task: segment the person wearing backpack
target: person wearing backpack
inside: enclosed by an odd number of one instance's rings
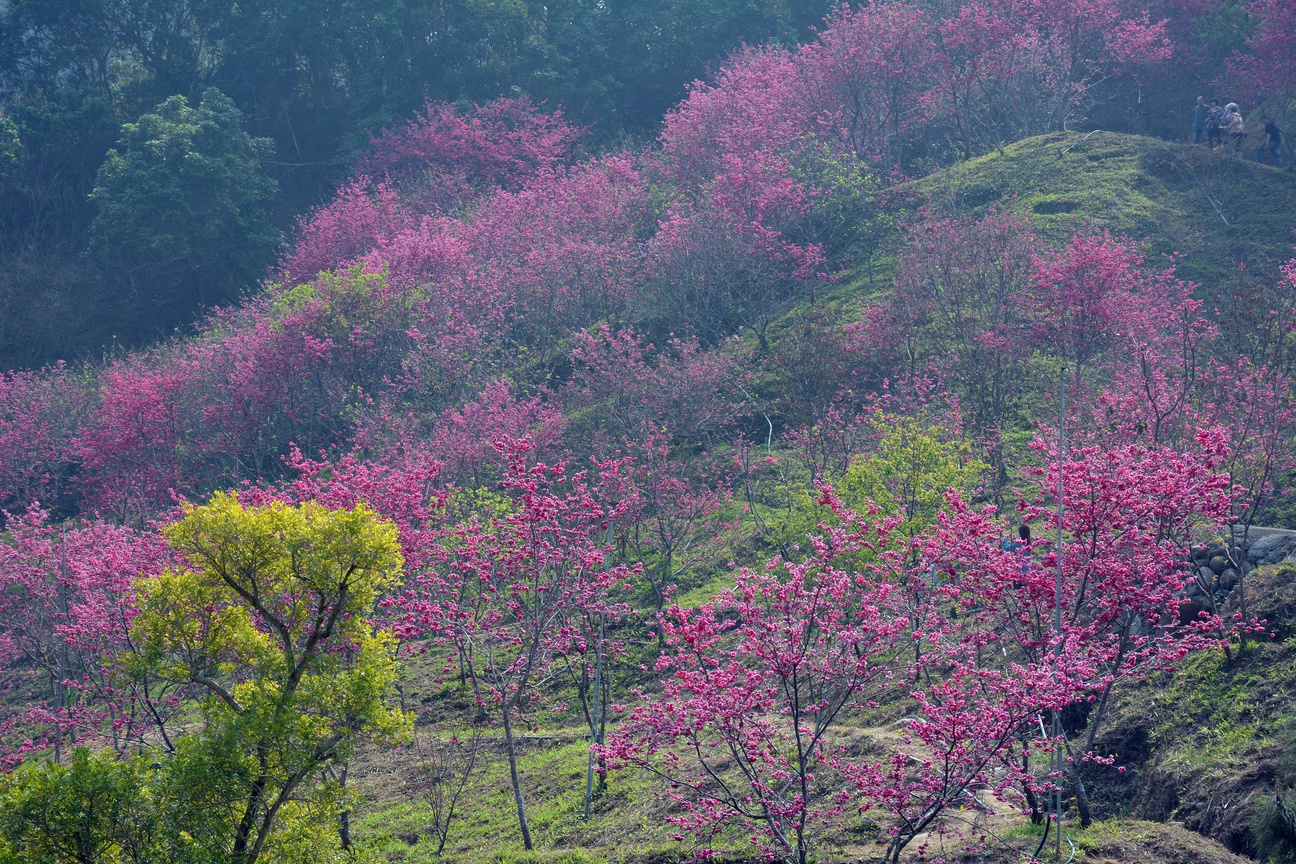
[[[1282,154],[1283,134],[1282,130],[1277,126],[1272,117],[1266,116],[1261,118],[1264,125],[1264,140],[1256,150],[1256,160],[1264,164],[1264,152],[1267,148],[1272,154],[1274,166],[1279,169],[1283,168]]]
[[[1225,109],[1229,112],[1225,131],[1229,136],[1234,154],[1240,156],[1243,142],[1246,136],[1245,122],[1236,103],[1230,103]]]
[[[1207,120],[1208,144],[1212,150],[1221,145],[1222,131],[1227,115],[1223,108],[1219,106],[1217,99],[1211,99]]]

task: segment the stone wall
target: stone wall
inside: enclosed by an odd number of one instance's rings
[[[1195,578],[1185,587],[1184,594],[1188,599],[1204,601],[1209,596],[1218,605],[1228,599],[1243,577],[1247,575],[1256,567],[1296,558],[1296,531],[1272,528],[1254,527],[1245,532],[1239,527],[1235,527],[1232,541],[1191,546],[1188,568]]]

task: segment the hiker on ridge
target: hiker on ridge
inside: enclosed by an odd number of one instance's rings
[[[1207,126],[1210,110],[1205,101],[1204,97],[1199,96],[1192,111],[1192,122],[1191,143],[1195,145],[1206,143],[1207,137]]]
[[[1211,99],[1207,119],[1208,143],[1212,150],[1221,144],[1222,130],[1227,118],[1227,114],[1223,108],[1219,106],[1217,99]]]
[[[1280,170],[1283,166],[1282,155],[1283,131],[1277,126],[1272,117],[1266,116],[1261,118],[1264,125],[1264,139],[1256,151],[1256,160],[1264,164],[1264,152],[1267,148],[1272,154],[1274,166]]]
[[[1240,155],[1243,141],[1246,137],[1245,122],[1236,103],[1229,103],[1226,107],[1228,114],[1226,130],[1232,144],[1232,148],[1235,155]]]

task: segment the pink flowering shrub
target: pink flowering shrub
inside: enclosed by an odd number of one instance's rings
[[[695,340],[671,339],[661,352],[630,329],[614,333],[605,325],[594,332],[579,334],[571,356],[575,369],[562,397],[580,426],[577,431],[585,445],[599,450],[635,445],[657,435],[676,442],[704,443],[733,426],[742,413],[739,365],[743,357],[737,345],[729,352],[703,352]]]
[[[373,177],[388,177],[403,185],[425,182],[430,186],[484,190],[499,188],[516,190],[526,185],[526,181],[569,162],[584,131],[565,122],[560,111],[544,113],[526,97],[501,99],[460,112],[452,104],[427,102],[423,112],[398,129],[387,129],[372,138],[370,152],[356,163],[360,174]]]
[[[394,187],[385,182],[374,185],[363,176],[341,186],[332,201],[300,220],[298,234],[292,249],[280,264],[279,275],[284,281],[307,282],[321,271],[344,267],[402,231],[418,224],[417,213],[403,201]]]
[[[1280,127],[1285,128],[1290,119],[1290,105],[1296,94],[1296,9],[1282,0],[1254,0],[1244,5],[1254,25],[1247,38],[1245,48],[1238,48],[1226,66],[1228,83],[1249,98],[1253,95],[1258,103],[1278,120]]]
[[[33,509],[11,517],[5,537],[0,542],[0,688],[11,696],[26,695],[30,700],[24,709],[11,702],[3,722],[7,730],[0,763],[6,770],[36,751],[92,741],[110,744],[120,750],[141,742],[148,708],[129,681],[109,667],[128,651],[127,628],[134,614],[132,582],[158,573],[170,561],[166,544],[158,535],[99,522],[51,523],[43,510]]]
[[[78,428],[91,408],[93,395],[88,376],[78,375],[61,364],[41,372],[23,371],[0,374],[0,508],[18,512],[40,502],[47,507],[64,507],[75,491],[76,443]]]

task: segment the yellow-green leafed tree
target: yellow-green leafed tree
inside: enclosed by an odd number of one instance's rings
[[[866,512],[871,504],[876,505],[883,515],[901,518],[892,535],[898,540],[906,540],[933,524],[946,505],[946,493],[951,487],[969,496],[979,485],[988,465],[974,457],[970,443],[926,416],[903,416],[877,412],[871,417],[875,447],[852,458],[844,476],[820,478],[831,485],[843,505],[857,512]],[[775,538],[788,549],[803,543],[807,535],[817,533],[819,524],[836,524],[838,519],[830,508],[820,503],[819,491],[807,484],[786,487],[788,507],[776,527]]]
[[[0,863],[12,864],[152,864],[157,860],[158,836],[163,832],[147,789],[147,760],[120,760],[110,749],[96,753],[77,747],[63,763],[33,761],[0,778]]]
[[[138,584],[138,615],[130,628],[136,651],[128,663],[128,674],[188,689],[195,708],[171,727],[161,724],[159,739],[171,753],[169,798],[177,809],[190,811],[188,832],[196,846],[237,864],[282,858],[283,831],[300,835],[315,821],[334,848],[350,844],[345,830],[338,832],[338,816],[345,813],[345,795],[330,778],[361,737],[394,740],[406,735],[410,720],[386,699],[397,673],[393,637],[372,622],[378,597],[399,583],[403,566],[395,527],[360,504],[350,510],[330,510],[315,503],[245,507],[235,495],[217,494],[208,505],[188,507],[185,518],[165,529],[170,544],[189,564]],[[314,860],[327,860],[327,849],[316,846]]]

